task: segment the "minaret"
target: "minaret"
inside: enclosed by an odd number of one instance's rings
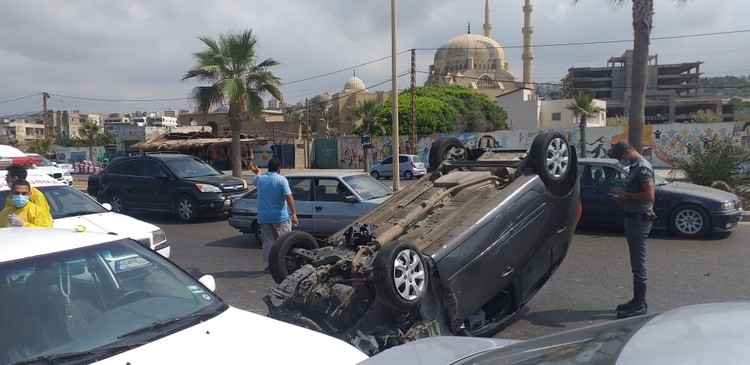
[[[490,9],[489,0],[485,0],[485,18],[483,27],[484,31],[484,36],[490,38],[491,38],[491,31],[492,27],[490,23]]]
[[[533,88],[531,73],[531,64],[533,59],[531,47],[531,41],[533,30],[533,26],[531,26],[531,14],[533,9],[530,0],[525,0],[525,3],[523,7],[524,17],[524,27],[522,28],[523,38],[523,52],[522,56],[523,66],[523,83],[525,88]]]

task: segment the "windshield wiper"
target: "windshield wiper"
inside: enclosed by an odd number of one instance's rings
[[[67,217],[85,215],[98,213],[102,213],[104,212],[100,212],[88,210],[78,210],[80,211],[75,211],[66,213],[64,214],[58,215],[54,218],[63,218]]]
[[[205,319],[208,319],[218,314],[218,311],[207,312],[195,313],[183,316],[180,316],[163,320],[156,321],[150,324],[119,336],[118,339],[121,339],[149,332],[158,332],[173,324],[183,322],[187,323],[200,322]]]
[[[90,350],[78,352],[70,352],[44,355],[29,359],[14,363],[16,365],[41,364],[63,364],[67,362],[78,363],[86,359],[104,356],[105,355],[108,357],[148,343],[146,342],[139,342],[137,343],[130,343],[126,345],[122,345],[102,347]]]

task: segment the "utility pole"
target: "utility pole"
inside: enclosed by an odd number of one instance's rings
[[[415,111],[416,107],[415,103],[416,83],[416,56],[415,49],[411,48],[411,111],[410,109],[411,126],[410,142],[411,148],[411,154],[416,155],[416,145],[417,141],[416,132],[416,120]]]
[[[392,100],[392,132],[393,180],[393,192],[400,191],[399,153],[399,132],[398,109],[398,99],[397,74],[397,61],[396,57],[397,53],[396,8],[396,0],[391,0],[391,50],[392,92],[391,96]]]
[[[309,109],[308,98],[306,98],[305,101],[305,112],[306,116],[305,129],[305,168],[310,168],[309,157],[310,157],[309,148],[309,136],[310,132],[309,123]]]
[[[48,119],[48,115],[47,100],[50,96],[47,92],[42,92],[43,100],[43,113],[42,117],[43,123],[45,130],[45,138],[52,138],[52,130],[51,123]]]

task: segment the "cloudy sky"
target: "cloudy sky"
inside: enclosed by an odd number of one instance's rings
[[[181,82],[182,74],[194,64],[192,54],[203,49],[199,36],[217,37],[223,33],[251,28],[258,39],[261,58],[273,58],[282,64],[273,70],[282,80],[284,97],[290,104],[325,92],[339,92],[356,67],[356,73],[371,90],[390,90],[390,0],[228,0],[202,1],[192,0],[126,1],[70,0],[62,2],[17,1],[5,5],[0,20],[0,115],[42,110],[41,91],[50,92],[49,109],[78,109],[102,112],[156,111],[191,107],[186,99],[195,82]],[[630,6],[616,9],[603,0],[583,0],[575,7],[570,0],[533,0],[534,57],[533,74],[534,82],[557,83],[570,67],[605,66],[608,58],[621,55],[633,43],[616,41],[632,39]],[[701,70],[707,76],[750,75],[750,9],[745,0],[690,0],[681,8],[670,0],[656,0],[654,38],[717,33],[721,34],[651,41],[651,54],[658,54],[660,63],[704,61]],[[472,33],[482,33],[484,0],[397,0],[398,51],[417,49],[418,84],[423,84],[436,49],[448,39],[466,32],[470,22]],[[491,0],[492,37],[503,45],[512,71],[517,77],[521,77],[522,0]],[[410,61],[407,51],[398,57],[399,73],[408,72]],[[575,47],[561,43],[614,41]],[[408,86],[409,76],[398,78],[399,88]]]

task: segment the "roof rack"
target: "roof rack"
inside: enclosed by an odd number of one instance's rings
[[[168,154],[180,154],[180,152],[178,151],[153,151],[149,152],[139,152],[129,153],[128,156],[142,156],[149,155]]]

